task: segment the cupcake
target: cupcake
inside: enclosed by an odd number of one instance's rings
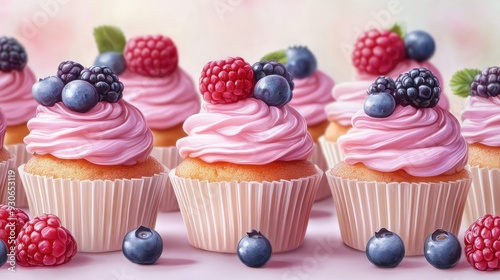
[[[469,150],[469,155],[467,168],[471,172],[472,182],[464,213],[464,222],[467,226],[487,214],[500,215],[500,190],[498,186],[500,182],[500,138],[498,132],[500,121],[497,117],[500,107],[500,86],[497,79],[500,73],[500,67],[489,67],[483,70],[467,69],[456,72],[451,81],[452,90],[459,96],[466,97],[466,105],[461,114],[461,131],[468,144]]]
[[[237,242],[250,230],[255,229],[265,235],[272,244],[273,252],[282,252],[297,248],[303,243],[310,213],[323,172],[308,160],[313,149],[313,140],[308,133],[305,119],[287,103],[291,100],[291,90],[285,74],[272,74],[262,77],[256,82],[250,65],[240,57],[208,62],[203,69],[200,80],[200,90],[205,101],[202,112],[188,117],[183,126],[188,136],[177,141],[177,146],[184,160],[169,173],[187,231],[189,243],[196,248],[217,252],[236,253]]]
[[[0,106],[3,110],[7,123],[4,141],[5,148],[13,155],[15,155],[15,168],[28,160],[30,156],[26,151],[23,139],[29,132],[27,126],[28,120],[35,116],[38,103],[33,98],[31,92],[31,88],[36,81],[34,73],[27,64],[27,54],[24,48],[16,39],[3,36],[0,39],[0,66]],[[15,187],[15,207],[27,207],[27,202],[26,195],[22,186],[22,183],[16,173]],[[0,203],[7,204],[7,198],[3,196],[0,199]],[[10,50],[6,55],[4,55],[4,50]]]
[[[314,148],[310,160],[323,170],[329,169],[318,143],[318,138],[324,134],[325,130],[329,123],[325,111],[325,105],[334,100],[331,93],[334,86],[334,80],[317,68],[317,61],[313,53],[306,47],[297,46],[267,54],[260,62],[255,63],[252,67],[257,78],[270,72],[283,72],[283,65],[291,75],[289,80],[293,79],[292,83],[293,97],[288,104],[294,108],[305,118],[308,128],[308,132],[312,136],[314,143]],[[331,195],[326,178],[322,178],[316,197],[316,201],[323,199]]]
[[[36,216],[43,213],[51,213],[60,217],[62,224],[72,232],[81,252],[103,252],[120,250],[123,236],[132,229],[141,225],[154,228],[161,196],[168,177],[168,170],[151,156],[153,137],[141,112],[136,108],[121,98],[123,86],[110,68],[94,66],[82,69],[77,77],[66,73],[82,68],[80,64],[66,61],[65,64],[74,63],[73,67],[63,67],[64,72],[37,82],[33,88],[33,95],[39,103],[36,116],[28,122],[29,135],[25,139],[27,151],[34,156],[18,169],[26,191],[31,215]],[[108,91],[103,91],[104,86],[99,83],[98,75],[104,75]]]
[[[0,183],[0,196],[4,202],[2,204],[12,205],[11,201],[12,202],[15,198],[15,193],[16,192],[12,193],[12,173],[10,170],[14,168],[15,162],[15,158],[4,146],[4,138],[6,131],[7,126],[7,122],[2,110],[0,108]]]
[[[172,169],[182,161],[176,146],[176,141],[181,138],[187,136],[182,127],[185,120],[190,116],[200,111],[200,98],[195,88],[194,81],[178,64],[178,56],[177,49],[173,41],[168,37],[160,35],[135,37],[128,40],[122,39],[112,38],[115,42],[120,41],[126,42],[123,50],[110,51],[105,50],[96,58],[95,65],[106,65],[118,71],[119,76],[126,89],[123,93],[123,98],[136,107],[143,113],[147,123],[153,134],[153,148],[151,155],[168,168]],[[168,180],[160,205],[160,211],[167,212],[178,211],[179,207],[174,192]],[[99,40],[101,32],[117,27],[102,26],[95,29],[94,34],[98,45],[103,43]],[[152,60],[150,64],[144,63],[155,52],[163,54]]]
[[[324,135],[319,140],[323,152],[330,168],[342,160],[337,141],[338,137],[344,134],[352,127],[351,118],[358,110],[362,109],[367,90],[382,90],[377,88],[370,89],[370,85],[381,76],[396,80],[400,74],[415,68],[425,68],[433,73],[438,80],[442,81],[441,73],[429,60],[434,53],[435,45],[433,38],[426,32],[418,30],[404,35],[397,25],[389,30],[370,30],[362,34],[355,43],[352,59],[356,70],[354,81],[345,82],[337,84],[332,92],[334,101],[328,104],[325,108],[329,123]],[[441,94],[439,106],[449,111],[450,106],[449,101],[445,94]],[[385,86],[381,80],[377,85]]]
[[[439,82],[429,70],[417,68],[399,76],[402,81],[388,87],[394,90],[373,92],[368,95],[363,108],[352,117],[352,128],[337,140],[343,160],[326,172],[336,207],[341,235],[343,242],[354,249],[365,250],[367,242],[376,231],[385,228],[399,235],[404,243],[407,256],[423,254],[422,247],[427,236],[437,229],[442,229],[457,235],[460,228],[462,216],[471,181],[468,171],[464,169],[467,161],[467,145],[460,133],[460,123],[449,111],[437,106],[440,94]],[[419,96],[409,102],[414,91],[419,92]]]

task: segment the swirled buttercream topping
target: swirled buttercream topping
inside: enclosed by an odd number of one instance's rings
[[[499,131],[500,127],[500,99],[496,97],[485,98],[477,96],[471,96],[467,98],[466,106],[461,114],[462,124],[462,134],[468,143],[478,143],[489,146],[496,147],[500,147],[500,135]]]
[[[27,121],[35,116],[38,104],[33,97],[32,92],[32,87],[36,80],[35,76],[29,67],[27,65],[20,71],[0,72],[0,104],[6,117],[8,126],[12,126],[26,123]]]

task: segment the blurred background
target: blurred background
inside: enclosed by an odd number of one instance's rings
[[[93,28],[103,24],[119,26],[127,37],[160,33],[171,37],[177,45],[180,65],[197,80],[200,72],[206,62],[231,56],[240,56],[251,63],[258,61],[264,54],[293,45],[307,45],[317,57],[318,67],[329,75],[338,83],[352,79],[354,71],[350,58],[356,35],[370,28],[388,28],[395,23],[402,25],[407,31],[422,29],[432,34],[438,47],[431,61],[443,74],[444,90],[452,100],[452,112],[457,113],[462,109],[463,99],[452,96],[448,88],[449,80],[455,71],[467,67],[482,68],[499,64],[498,38],[500,38],[500,26],[496,25],[500,8],[500,0],[353,0],[349,1],[333,0],[162,0],[129,1],[125,0],[88,1],[66,0],[0,0],[0,35],[16,37],[25,47],[29,56],[28,63],[38,77],[54,75],[60,62],[64,60],[75,60],[88,67],[93,63],[97,50],[93,36]]]

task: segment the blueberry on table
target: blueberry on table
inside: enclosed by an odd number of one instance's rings
[[[4,265],[7,261],[8,257],[8,250],[6,245],[4,241],[0,239],[0,267]]]
[[[237,248],[237,254],[241,262],[246,265],[250,267],[260,267],[267,263],[270,258],[272,254],[272,248],[271,244],[267,238],[258,231],[254,230],[247,232],[247,235],[242,238],[239,242]]]
[[[154,264],[160,257],[162,253],[163,249],[163,242],[161,237],[158,232],[153,229],[148,228],[144,226],[141,226],[136,229],[132,230],[125,235],[122,245],[122,250],[125,257],[132,262],[139,264]]]
[[[438,229],[435,231],[426,238],[424,245],[424,255],[427,261],[432,265],[437,268],[445,269],[453,267],[457,264],[461,257],[462,249],[459,241],[456,236],[451,233],[441,229]]]
[[[390,268],[395,267],[400,264],[404,257],[405,253],[404,243],[400,237],[396,234],[390,231],[385,228],[382,228],[371,237],[367,244],[366,249],[366,254],[369,261],[375,265],[381,267]]]

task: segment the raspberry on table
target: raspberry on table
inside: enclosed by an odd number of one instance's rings
[[[394,81],[391,77],[381,76],[376,79],[374,83],[371,84],[368,90],[368,94],[375,94],[383,92],[387,93],[394,96],[396,91],[396,86]]]
[[[18,235],[16,242],[16,250],[15,255],[18,264],[22,266],[54,266],[63,264],[70,261],[77,251],[77,245],[75,240],[69,231],[65,228],[61,226],[61,221],[56,215],[50,214],[43,214],[34,218],[25,224]]]
[[[81,64],[73,61],[64,61],[59,64],[57,72],[57,76],[66,84],[70,82],[79,78],[81,71],[85,69]]]
[[[205,65],[201,73],[199,84],[200,91],[205,101],[214,104],[220,104],[233,103],[246,98],[252,94],[255,81],[252,66],[240,57],[230,58],[223,60],[211,61]]]
[[[101,98],[99,99],[112,103],[116,102],[122,98],[123,94],[122,94],[124,87],[123,83],[119,81],[118,77],[110,68],[103,66],[93,66],[89,68],[82,70],[78,79],[86,81],[94,85]]]
[[[254,73],[255,80],[258,81],[266,76],[275,74],[281,76],[286,79],[290,87],[290,90],[293,91],[294,87],[293,77],[286,69],[284,65],[274,60],[269,61],[264,60],[255,63],[251,66]]]
[[[14,38],[7,37],[3,35],[0,39],[0,71],[7,72],[14,70],[20,71],[26,66],[27,62],[27,54],[23,46]]]
[[[0,205],[0,240],[3,240],[8,247],[9,245],[9,237],[11,233],[11,226],[14,225],[15,229],[15,237],[17,237],[22,228],[29,220],[28,216],[22,209],[18,208],[11,208],[7,205]],[[12,214],[11,212],[12,209]]]
[[[408,72],[400,75],[396,80],[396,95],[395,93],[396,102],[404,106],[411,105],[416,108],[430,108],[436,106],[440,98],[441,90],[439,81],[431,71],[425,68],[414,68]]]
[[[127,43],[125,47],[124,53],[127,69],[145,76],[158,77],[164,77],[174,72],[178,65],[178,56],[177,49],[173,41],[168,37],[160,35],[147,36],[131,38]]]
[[[484,271],[499,270],[500,268],[500,216],[495,216],[488,214],[480,218],[469,227],[464,234],[465,252],[468,262],[476,269]]]
[[[360,73],[366,73],[378,75],[383,75],[389,72],[396,67],[397,64],[405,58],[405,49],[403,40],[396,33],[386,30],[380,31],[373,29],[362,34],[357,40],[355,44],[352,59],[354,65]]]
[[[487,98],[492,97],[497,97],[500,93],[500,67],[488,67],[481,71],[481,73],[475,76],[474,80],[471,84],[470,89],[470,96],[478,96]]]

